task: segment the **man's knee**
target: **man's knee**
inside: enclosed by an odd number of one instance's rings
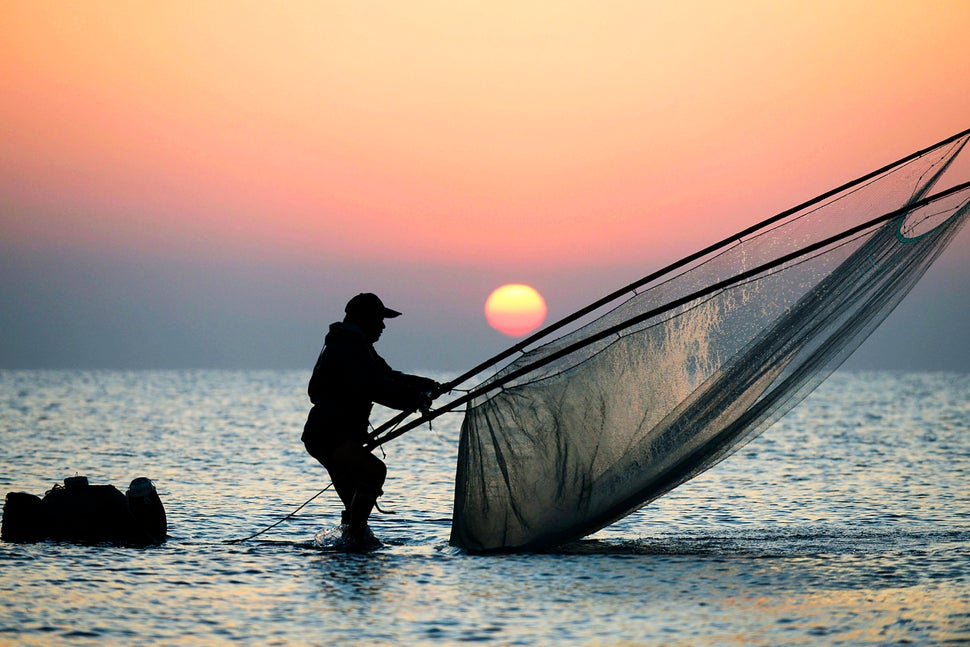
[[[387,466],[379,459],[372,456],[374,460],[371,464],[372,475],[375,480],[380,482],[382,486],[387,476]]]
[[[368,454],[369,458],[361,467],[361,477],[358,487],[358,492],[369,497],[377,498],[383,494],[383,485],[386,479],[387,469],[385,464],[375,456]]]

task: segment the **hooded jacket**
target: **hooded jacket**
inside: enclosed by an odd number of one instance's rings
[[[351,441],[362,446],[367,440],[369,420],[373,403],[401,410],[417,409],[422,394],[434,388],[435,382],[427,378],[405,374],[394,370],[379,356],[358,325],[344,321],[331,324],[324,346],[316,362],[308,387],[308,394],[313,406],[309,413],[302,438],[313,454],[329,452],[345,442]]]

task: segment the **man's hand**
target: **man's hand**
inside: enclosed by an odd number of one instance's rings
[[[434,391],[427,391],[419,394],[418,405],[418,410],[424,415],[428,415],[430,412]]]

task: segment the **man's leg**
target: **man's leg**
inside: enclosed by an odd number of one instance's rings
[[[362,449],[354,468],[356,487],[349,509],[349,523],[351,532],[361,533],[367,529],[367,521],[377,499],[383,492],[382,487],[386,478],[386,467],[384,463],[370,452]]]
[[[356,458],[352,445],[348,444],[343,445],[327,453],[320,451],[318,447],[310,443],[306,443],[308,452],[326,468],[331,480],[333,488],[336,492],[344,506],[341,516],[341,524],[348,524],[350,516],[349,512],[357,486],[357,480],[354,475],[354,466]]]

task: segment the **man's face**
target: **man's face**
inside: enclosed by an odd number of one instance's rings
[[[371,318],[361,321],[359,324],[367,339],[371,343],[376,343],[379,339],[385,327],[383,318],[378,317],[376,318]]]

